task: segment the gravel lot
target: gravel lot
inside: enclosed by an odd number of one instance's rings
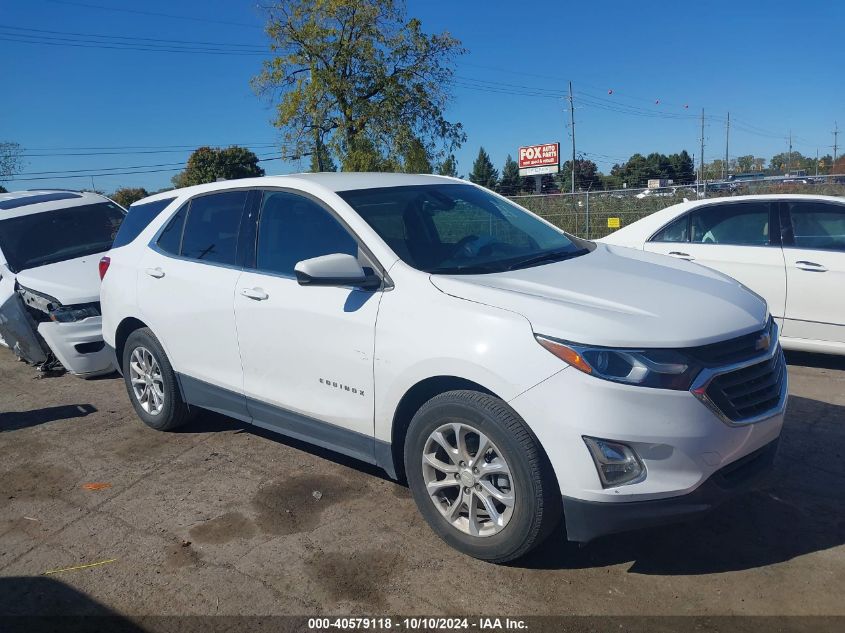
[[[609,614],[614,615],[845,614],[840,590],[845,574],[845,358],[790,355],[791,400],[775,472],[763,490],[732,501],[700,523],[611,537],[582,548],[556,540],[514,566],[495,566],[464,557],[440,543],[418,515],[407,489],[390,481],[374,468],[208,413],[183,432],[165,434],[146,428],[135,416],[119,377],[86,381],[68,376],[37,379],[35,372],[0,347],[0,614],[82,614],[114,611],[124,614],[485,614]],[[44,572],[103,561],[110,563],[43,576]],[[99,489],[86,489],[88,482],[109,484]]]

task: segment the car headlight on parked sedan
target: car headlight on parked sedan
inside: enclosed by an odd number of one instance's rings
[[[68,306],[60,306],[50,310],[49,315],[51,320],[56,322],[63,323],[80,321],[87,318],[101,315],[98,303],[83,304]]]
[[[626,384],[658,388],[680,390],[688,390],[700,369],[693,361],[675,350],[663,349],[623,349],[587,346],[568,342],[536,334],[536,340],[551,353],[578,370],[601,379]]]

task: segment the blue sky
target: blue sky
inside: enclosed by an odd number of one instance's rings
[[[699,155],[700,109],[705,108],[705,159],[724,156],[726,111],[732,114],[730,155],[754,154],[768,157],[787,148],[786,134],[792,129],[794,149],[808,155],[832,153],[834,120],[845,129],[845,82],[839,64],[845,2],[826,0],[805,6],[791,2],[548,2],[408,0],[408,14],[420,18],[428,31],[449,30],[470,52],[459,60],[449,118],[463,123],[469,139],[457,154],[460,173],[467,174],[481,144],[488,150],[498,168],[521,145],[561,140],[564,155],[570,151],[568,104],[561,96],[571,79],[575,90],[577,151],[598,163],[603,172],[634,153],[687,151]],[[112,0],[0,0],[0,55],[5,71],[0,84],[0,140],[16,141],[27,148],[25,171],[34,179],[40,172],[80,170],[148,171],[144,174],[97,176],[95,187],[109,192],[120,186],[164,187],[194,146],[244,144],[261,156],[278,155],[278,132],[271,126],[272,107],[253,93],[248,82],[260,69],[262,54],[208,55],[33,44],[20,41],[48,35],[54,43],[79,43],[78,37],[56,32],[198,41],[263,47],[263,16],[254,0],[146,0],[142,3]],[[6,182],[6,188],[91,187],[90,177]],[[267,174],[295,172],[308,166],[278,161],[265,163]]]

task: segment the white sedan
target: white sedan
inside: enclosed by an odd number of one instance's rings
[[[751,195],[686,202],[668,207],[617,231],[599,241],[663,254],[701,264],[729,275],[764,297],[781,329],[782,347],[789,349],[845,355],[845,198],[809,195]]]

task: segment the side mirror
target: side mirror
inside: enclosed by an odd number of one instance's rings
[[[336,253],[299,261],[294,269],[299,285],[329,286],[354,286],[366,288],[377,288],[381,283],[380,279],[373,273],[368,274],[353,255]]]

